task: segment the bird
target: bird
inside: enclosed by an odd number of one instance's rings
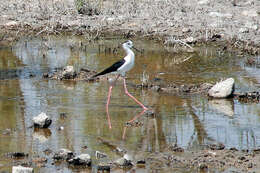
[[[134,66],[135,60],[135,55],[133,51],[130,49],[132,48],[138,51],[133,45],[133,43],[130,39],[122,44],[122,46],[126,54],[126,56],[122,59],[116,62],[109,67],[97,74],[91,77],[93,78],[110,73],[118,74],[117,75],[117,77],[115,79],[113,84],[111,85],[110,85],[107,98],[106,109],[108,116],[109,120],[109,124],[110,124],[110,120],[109,116],[108,109],[110,102],[111,95],[113,86],[119,77],[122,76],[123,78],[123,83],[125,94],[129,96],[131,98],[138,104],[144,109],[142,110],[147,110],[149,109],[128,92],[126,85],[126,80],[125,78],[126,72],[130,71]],[[110,127],[111,129],[111,124]]]

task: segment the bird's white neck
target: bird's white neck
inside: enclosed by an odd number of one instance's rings
[[[134,60],[135,56],[134,53],[130,48],[123,46],[123,48],[125,51],[127,56],[125,57],[128,57]]]

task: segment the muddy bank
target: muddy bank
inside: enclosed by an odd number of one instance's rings
[[[201,43],[213,42],[221,45],[223,50],[230,50],[237,48],[241,54],[259,54],[260,50],[259,39],[259,10],[260,2],[247,0],[239,1],[217,1],[203,0],[193,1],[189,0],[181,1],[136,1],[132,0],[127,2],[123,1],[88,1],[84,3],[76,3],[72,0],[60,1],[47,1],[43,3],[36,0],[32,0],[29,4],[20,0],[12,0],[1,4],[0,40],[1,46],[7,42],[13,41],[24,35],[36,36],[49,34],[60,35],[67,33],[74,35],[83,35],[89,41],[97,39],[104,36],[113,35],[119,35],[128,38],[139,36],[159,40],[167,45],[177,46],[184,43],[195,45]]]
[[[199,94],[207,96],[209,96],[209,90],[215,85],[211,83],[191,84],[181,84],[181,85],[173,83],[168,83],[163,80],[164,79],[158,78],[154,78],[154,79],[147,81],[144,83],[137,84],[129,83],[128,84],[137,89],[141,89],[150,90],[161,93],[174,94]],[[66,70],[67,67],[71,67],[74,68],[71,66],[67,66],[65,67],[60,69],[56,69],[56,70],[48,73],[44,73],[42,77],[47,79],[58,80],[65,80],[80,81],[93,82],[108,81],[108,82],[114,79],[116,77],[112,74],[104,75],[97,77],[93,78],[93,76],[98,73],[97,72],[89,69],[80,68],[79,72],[74,71],[68,72]],[[256,91],[247,91],[249,92],[238,93],[240,92],[235,92],[231,94],[228,98],[232,98],[236,99],[241,102],[246,103],[259,103],[260,101],[260,93]],[[118,80],[122,80],[122,76],[121,78],[120,76]],[[214,99],[211,97],[209,97],[209,99]]]
[[[246,150],[239,151],[237,148],[227,148],[221,143],[205,145],[195,151],[181,148],[175,144],[167,146],[162,152],[158,153],[142,152],[135,155],[128,154],[127,150],[108,140],[98,138],[99,144],[109,147],[111,151],[117,154],[117,159],[113,158],[109,158],[106,154],[96,151],[95,157],[88,154],[77,154],[72,151],[65,149],[61,149],[58,152],[48,151],[48,157],[42,157],[30,155],[22,152],[6,153],[3,157],[7,160],[12,160],[12,165],[19,165],[38,168],[45,167],[48,162],[49,162],[56,166],[62,165],[76,171],[83,170],[111,171],[122,170],[126,170],[133,171],[142,168],[146,168],[151,170],[166,171],[173,170],[180,171],[184,168],[191,171],[209,171],[224,170],[229,171],[234,170],[239,173],[246,172],[254,172],[260,168],[260,165],[258,161],[260,158],[260,153],[258,148],[250,151]]]

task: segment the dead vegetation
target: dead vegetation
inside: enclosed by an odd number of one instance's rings
[[[0,12],[1,16],[0,29],[0,33],[4,33],[16,37],[25,34],[35,35],[50,34],[60,35],[65,32],[70,32],[77,35],[86,35],[87,40],[97,39],[105,33],[117,35],[122,35],[128,38],[136,35],[155,38],[169,43],[169,40],[175,39],[173,45],[181,45],[190,49],[190,43],[210,42],[214,41],[223,40],[230,44],[232,48],[237,48],[251,54],[259,54],[259,37],[255,37],[259,34],[259,26],[260,22],[258,5],[259,6],[260,2],[255,1],[253,6],[249,1],[245,0],[240,1],[235,5],[230,1],[217,1],[199,0],[195,2],[190,0],[181,1],[169,0],[140,0],[142,1],[132,0],[127,1],[119,0],[54,0],[44,0],[46,1],[34,0],[25,1],[19,0],[11,0],[0,4]],[[9,40],[5,36],[2,40]]]

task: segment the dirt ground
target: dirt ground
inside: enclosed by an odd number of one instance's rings
[[[99,39],[101,36],[114,35],[122,35],[126,38],[130,38],[136,36],[146,37],[159,40],[166,44],[186,43],[191,44],[220,41],[223,49],[230,49],[238,48],[242,54],[259,54],[260,50],[260,32],[259,28],[260,20],[260,1],[252,0],[228,1],[198,0],[194,1],[190,0],[155,0],[143,0],[139,1],[133,0],[126,1],[98,0],[78,0],[78,4],[71,0],[47,0],[43,1],[37,0],[12,0],[0,2],[0,12],[1,16],[0,27],[0,43],[3,44],[14,40],[23,35],[28,35],[59,34],[70,33],[74,35],[84,35],[87,40]]]
[[[0,7],[1,20],[0,21],[0,45],[9,44],[23,36],[40,36],[48,34],[62,35],[63,34],[82,35],[89,41],[110,35],[121,35],[127,39],[135,36],[158,40],[165,44],[174,45],[179,43],[193,45],[204,43],[215,42],[221,46],[224,50],[237,48],[241,54],[247,54],[256,55],[260,53],[260,1],[254,0],[225,1],[221,0],[142,0],[130,0],[126,1],[106,0],[87,1],[84,8],[77,10],[77,6],[73,0],[13,0],[5,1],[1,0]],[[180,156],[173,154],[159,154],[148,159],[151,164],[161,163],[169,167],[193,167],[204,170],[210,168],[225,169],[231,167],[237,168],[243,172],[260,168],[258,151],[249,152],[247,151],[238,151],[235,149],[213,148],[200,150],[196,153],[186,151]],[[170,146],[169,150],[174,153],[176,148]]]

